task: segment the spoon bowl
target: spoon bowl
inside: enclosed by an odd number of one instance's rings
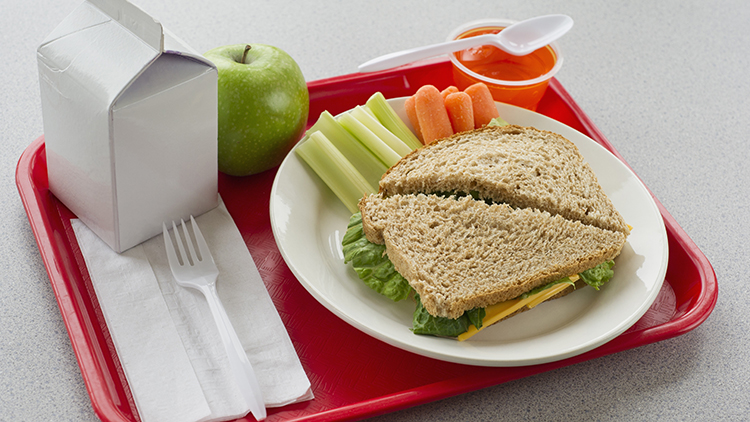
[[[529,54],[534,51],[545,46],[558,39],[570,30],[573,25],[573,19],[566,15],[548,15],[533,18],[513,24],[497,34],[492,34],[495,39],[494,45],[512,55],[521,56]]]

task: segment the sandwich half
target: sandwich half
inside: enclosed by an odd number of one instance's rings
[[[612,261],[620,252],[625,242],[625,234],[602,229],[531,208],[519,209],[503,204],[489,204],[468,197],[446,197],[435,195],[398,195],[389,196],[375,195],[364,198],[360,203],[362,231],[369,242],[385,246],[385,253],[397,272],[406,280],[419,299],[419,306],[432,317],[456,320],[473,311],[512,301],[534,290],[558,282],[562,285],[554,291],[557,298],[576,289],[573,276]],[[529,309],[525,303],[515,309],[512,313]],[[482,321],[482,326],[498,321]],[[497,318],[497,314],[491,313],[490,318]]]
[[[580,154],[576,146],[561,135],[533,128],[510,125],[506,126],[488,126],[472,131],[457,134],[413,151],[388,170],[381,179],[378,190],[385,195],[419,193],[462,193],[499,203],[506,203],[519,208],[534,208],[600,228],[629,234],[629,228],[601,187],[593,171]]]

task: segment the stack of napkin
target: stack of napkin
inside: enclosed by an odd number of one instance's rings
[[[178,286],[172,276],[166,256],[163,236],[159,235],[120,254],[114,252],[78,219],[71,221],[100,305],[140,416],[144,422],[228,420],[246,415],[250,410],[240,395],[231,373],[221,339],[206,301],[200,292]],[[283,324],[263,283],[239,231],[222,203],[218,208],[196,218],[220,272],[217,284],[218,294],[256,372],[267,407],[278,407],[312,398],[311,386]]]

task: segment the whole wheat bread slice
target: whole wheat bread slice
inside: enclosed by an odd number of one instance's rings
[[[434,316],[457,318],[470,309],[484,307],[514,298],[534,288],[593,267],[618,256],[626,240],[626,234],[602,229],[531,208],[516,209],[504,204],[492,205],[466,197],[457,198],[418,194],[385,196],[378,194],[364,197],[359,203],[365,235],[370,242],[386,245],[387,254],[398,272],[405,277],[419,295],[426,310]]]
[[[454,135],[434,142],[409,154],[388,170],[380,182],[380,192],[386,196],[413,193],[476,193],[482,198],[505,203],[518,208],[534,208],[605,229],[629,234],[629,228],[601,187],[593,171],[583,159],[575,145],[560,135],[531,127],[510,126],[487,127]]]

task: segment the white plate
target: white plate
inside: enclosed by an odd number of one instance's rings
[[[633,230],[621,254],[616,260],[615,277],[599,291],[587,288],[561,299],[550,302],[486,329],[465,342],[413,334],[410,330],[414,304],[408,300],[395,303],[370,289],[360,281],[350,265],[344,265],[341,241],[351,215],[330,190],[294,153],[290,153],[280,167],[272,188],[270,203],[271,226],[279,249],[288,266],[310,294],[333,313],[360,330],[391,345],[422,355],[446,361],[483,366],[516,366],[546,363],[581,354],[605,343],[628,329],[647,311],[659,292],[664,279],[668,258],[668,244],[663,220],[650,194],[633,172],[607,150],[583,134],[550,118],[521,108],[497,103],[500,114],[507,122],[557,132],[573,142],[596,173],[602,187]],[[406,122],[402,98],[388,100]]]

